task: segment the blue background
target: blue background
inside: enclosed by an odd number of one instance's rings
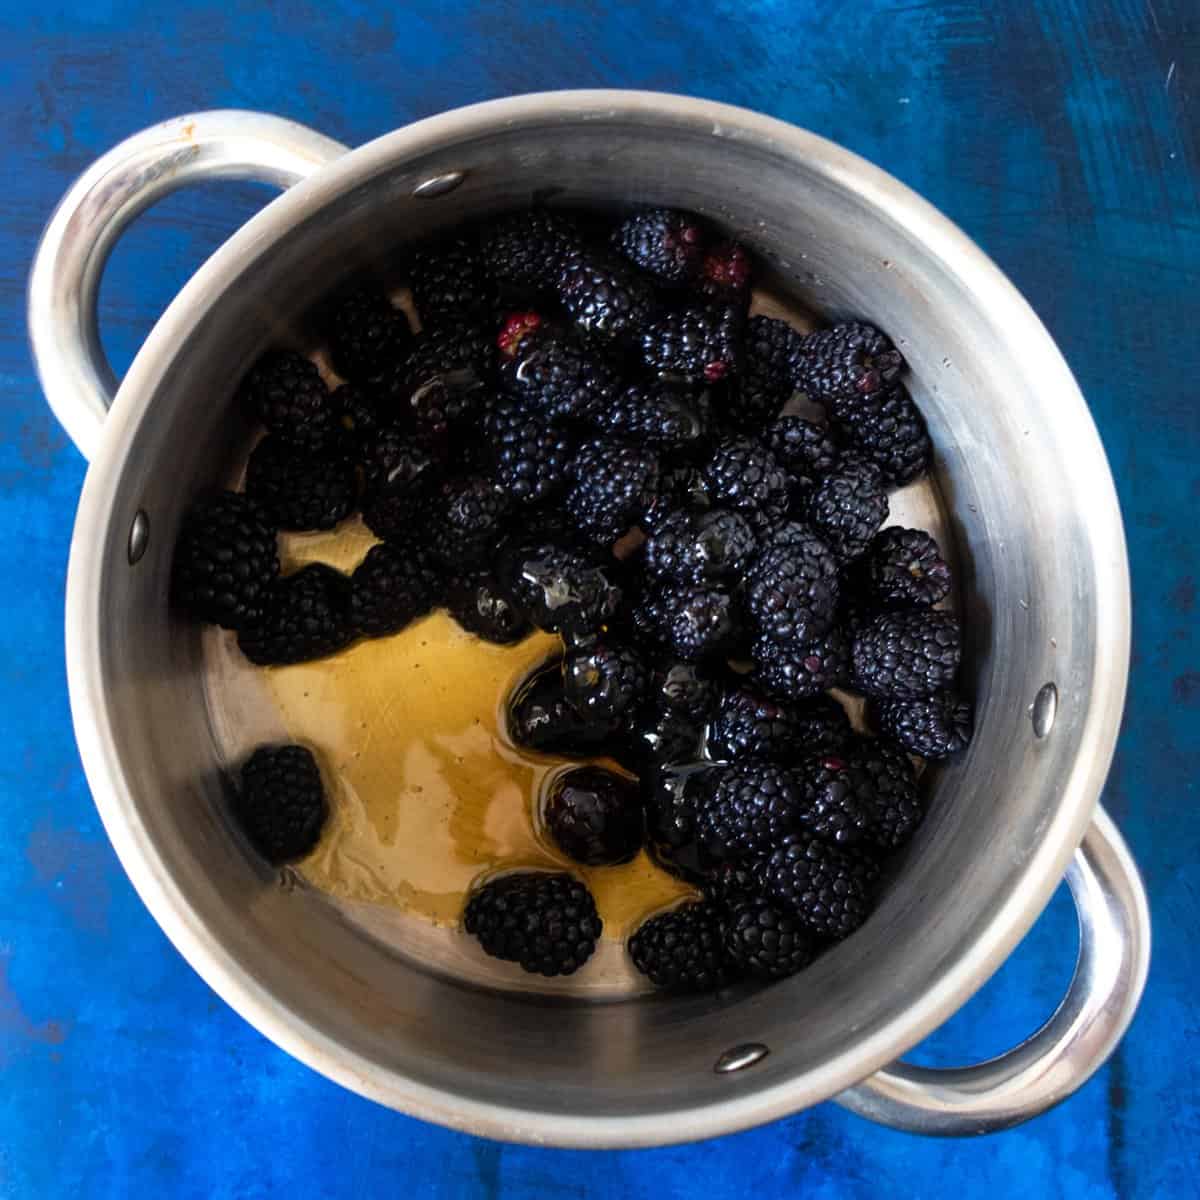
[[[1193,0],[1066,0],[1001,4],[740,0],[718,3],[474,0],[305,4],[269,13],[212,2],[112,2],[74,7],[4,5],[0,11],[0,387],[0,521],[6,564],[0,598],[0,1197],[217,1197],[409,1195],[415,1197],[934,1196],[1192,1196],[1200,1138],[1197,895],[1200,668],[1196,644],[1197,504],[1200,499],[1200,227],[1197,92],[1200,87],[1200,15]],[[1105,801],[1129,837],[1148,880],[1157,938],[1148,994],[1132,1031],[1107,1067],[1070,1102],[1029,1126],[978,1142],[927,1142],[875,1128],[829,1105],[750,1133],[687,1148],[592,1155],[501,1146],[422,1125],[343,1092],[277,1051],[215,998],[158,932],[127,883],[101,831],[73,745],[64,678],[62,612],[68,540],[85,466],[43,405],[23,340],[23,289],[36,236],[58,198],[89,161],[133,130],[188,109],[233,105],[284,113],[353,145],[439,109],[509,93],[567,86],[628,86],[682,91],[753,107],[828,135],[887,168],[930,198],[983,245],[1032,301],[1077,371],[1112,460],[1127,523],[1135,591],[1134,660],[1126,721]],[[119,371],[185,278],[264,198],[254,187],[225,185],[175,196],[147,215],[115,255],[104,286],[105,339]],[[1062,896],[989,988],[917,1054],[946,1064],[1002,1049],[1047,1016],[1069,976],[1076,941],[1070,903]]]

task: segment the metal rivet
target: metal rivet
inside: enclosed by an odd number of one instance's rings
[[[1048,681],[1039,691],[1031,707],[1031,720],[1035,736],[1040,739],[1046,737],[1053,727],[1057,715],[1058,695],[1056,684]]]
[[[458,187],[465,180],[466,172],[462,171],[452,171],[429,178],[423,181],[413,189],[412,195],[417,198],[431,198],[441,196],[448,193]]]
[[[714,1072],[721,1074],[727,1074],[737,1072],[751,1066],[765,1058],[769,1053],[769,1048],[763,1043],[750,1042],[735,1046],[721,1054],[714,1065]]]
[[[127,554],[130,565],[136,564],[143,556],[148,546],[149,532],[149,522],[148,517],[144,510],[139,509],[135,515],[131,525],[128,539]]]

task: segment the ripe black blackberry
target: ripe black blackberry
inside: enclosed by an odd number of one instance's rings
[[[680,509],[694,513],[707,511],[712,505],[702,471],[688,462],[669,461],[671,465],[664,464],[660,474],[659,489],[654,502],[642,515],[639,525],[647,535],[655,533],[672,514]]]
[[[431,609],[439,596],[443,578],[427,548],[411,535],[407,545],[382,544],[371,547],[351,576],[349,607],[351,622],[356,633],[368,637],[379,637],[394,633]]]
[[[733,762],[719,777],[711,798],[697,813],[697,829],[700,842],[708,854],[717,861],[734,859],[768,851],[797,826],[800,792],[790,771],[775,764],[756,761]]]
[[[736,762],[748,759],[759,759],[785,765],[793,764],[812,751],[800,738],[796,707],[764,697],[748,687],[735,687],[722,692],[715,715],[709,726],[707,744],[710,757]]]
[[[362,447],[361,456],[365,497],[369,498],[388,492],[414,492],[430,490],[440,482],[441,468],[431,453],[428,446],[408,432],[396,427],[388,427]]]
[[[603,432],[641,445],[668,448],[678,451],[690,445],[696,445],[709,432],[702,412],[687,398],[686,393],[661,383],[652,385],[634,384],[618,393],[609,404],[591,409],[584,415],[588,423]]]
[[[486,270],[499,282],[542,292],[553,291],[562,265],[571,251],[581,244],[581,235],[574,219],[540,209],[512,213],[500,219],[483,231],[481,238],[481,255]]]
[[[564,693],[568,700],[585,719],[606,722],[618,722],[630,717],[642,704],[649,686],[649,672],[641,656],[631,648],[614,642],[597,642],[590,645],[569,650],[563,660]]]
[[[532,627],[525,613],[488,569],[472,572],[455,581],[446,594],[445,603],[448,613],[465,631],[491,644],[506,645],[520,641],[531,632]]]
[[[783,416],[775,419],[765,430],[764,441],[779,463],[790,475],[798,493],[806,494],[812,491],[820,480],[834,472],[839,464],[839,452],[828,430],[814,422],[795,416]]]
[[[800,384],[804,336],[786,321],[758,314],[747,322],[745,340],[745,368],[748,373],[754,374],[771,383],[787,398]]]
[[[497,561],[497,574],[501,584],[511,592],[536,626],[547,632],[561,634],[568,643],[595,636],[610,622],[621,600],[622,591],[615,581],[614,565],[602,564],[591,554],[550,541],[521,542],[507,548]]]
[[[682,661],[691,662],[718,657],[730,650],[740,632],[736,606],[730,592],[709,585],[695,586],[672,586],[646,597],[644,609],[644,620],[657,640]]]
[[[807,930],[820,937],[839,941],[858,929],[870,914],[878,868],[867,858],[839,850],[807,834],[797,834],[788,838],[758,863],[756,872],[763,895],[797,916]]]
[[[622,221],[613,234],[613,244],[619,253],[666,284],[680,286],[690,282],[698,275],[702,262],[707,233],[697,218],[682,211],[659,208],[639,211]]]
[[[276,866],[302,858],[316,845],[328,815],[328,807],[319,769],[311,751],[297,744],[259,747],[247,760],[241,769],[241,787],[233,806],[234,815],[255,848],[270,863]]]
[[[755,558],[747,574],[743,602],[758,633],[790,647],[801,647],[827,632],[835,617],[839,594],[838,563],[823,541],[814,535],[787,545],[771,545]]]
[[[752,679],[753,683],[769,696],[786,701],[807,700],[830,688],[839,686],[846,682],[850,672],[850,644],[842,630],[836,626],[808,642],[783,644],[769,637],[759,637],[751,645],[751,656],[755,664]]]
[[[511,499],[520,504],[538,503],[561,492],[567,484],[566,470],[575,450],[574,440],[563,427],[542,420],[524,407],[509,399],[498,399],[485,418],[485,430],[492,449],[496,482]]]
[[[239,388],[239,400],[246,412],[272,432],[292,443],[310,449],[320,448],[342,431],[338,410],[316,366],[305,357],[290,351],[272,351],[262,356],[244,377]]]
[[[788,399],[790,393],[762,374],[747,367],[740,376],[731,379],[725,389],[719,414],[724,425],[731,433],[758,436],[772,419],[776,417]]]
[[[677,993],[698,993],[716,990],[735,979],[738,973],[725,948],[720,909],[706,902],[693,902],[651,918],[643,923],[628,940],[627,948],[636,968],[658,987]]]
[[[656,371],[690,381],[714,383],[739,372],[743,313],[736,307],[724,304],[676,309],[663,313],[643,328],[640,339],[642,356],[646,364]]]
[[[565,509],[577,529],[597,543],[609,545],[630,528],[653,502],[657,490],[660,470],[658,458],[653,452],[625,443],[599,439],[585,443],[579,448],[568,469],[570,481],[564,502]]]
[[[543,821],[547,832],[558,847],[574,861],[591,866],[614,865],[630,861],[641,849],[644,839],[644,814],[638,786],[635,782],[597,766],[583,766],[569,769],[555,776],[545,802]]]
[[[950,568],[942,557],[936,541],[925,531],[900,527],[889,527],[876,534],[860,564],[861,585],[874,605],[883,608],[932,607],[948,596],[952,583]]]
[[[645,569],[656,578],[699,584],[714,582],[724,578],[740,579],[753,555],[758,544],[746,519],[734,511],[715,509],[701,514],[679,511],[666,518],[645,543],[643,558]]]
[[[717,444],[712,457],[703,469],[703,476],[713,504],[742,512],[758,532],[784,519],[789,503],[788,477],[769,450],[750,438],[731,438]]]
[[[726,951],[749,974],[769,980],[784,979],[806,968],[819,953],[820,946],[798,916],[764,899],[755,898],[740,900],[730,908],[724,924]]]
[[[877,698],[909,700],[931,696],[952,686],[961,659],[961,632],[959,620],[952,612],[918,609],[881,614],[866,626],[853,642],[851,657],[851,681],[856,690]]]
[[[339,386],[332,394],[332,401],[353,444],[361,448],[369,443],[386,429],[397,425],[405,419],[406,413],[401,409],[395,409],[373,389],[363,383],[346,383]]]
[[[877,467],[888,487],[901,487],[924,475],[929,468],[932,449],[925,421],[903,384],[899,383],[878,395],[860,403],[844,405],[833,410],[833,429],[841,442]]]
[[[803,746],[808,754],[818,754],[832,751],[844,745],[852,731],[849,718],[840,703],[831,696],[821,694],[801,702],[793,703],[792,710],[798,743]]]
[[[652,670],[650,688],[652,697],[664,705],[699,722],[706,721],[715,709],[719,696],[719,690],[715,676],[701,664],[678,662],[668,657],[655,663]]]
[[[291,530],[330,529],[353,512],[356,502],[356,474],[353,460],[340,449],[308,452],[277,437],[269,434],[258,442],[248,458],[244,493],[258,505],[277,528]]]
[[[238,643],[243,655],[257,665],[285,665],[321,658],[342,649],[354,638],[355,631],[350,612],[351,583],[348,577],[324,564],[313,563],[275,582],[259,619],[243,625],[238,632]]]
[[[427,485],[419,482],[409,486],[395,485],[381,490],[377,493],[366,493],[362,503],[362,519],[367,528],[384,542],[407,545],[412,536],[413,529],[427,527],[435,517],[440,492],[432,481]]]
[[[414,251],[409,262],[409,282],[422,327],[428,329],[448,320],[460,321],[469,314],[485,310],[490,301],[477,246],[470,238],[455,236],[441,241],[419,245]]]
[[[365,380],[405,357],[411,348],[413,336],[404,313],[394,309],[382,291],[369,287],[350,292],[340,297],[331,305],[326,322],[331,361],[338,374],[347,380],[358,381]]]
[[[547,420],[574,419],[584,417],[594,409],[611,405],[620,392],[622,385],[614,365],[606,355],[578,336],[543,323],[538,314],[526,313],[511,317],[499,336],[501,386],[508,394]]]
[[[647,705],[627,722],[620,736],[607,751],[617,762],[631,772],[640,776],[659,767],[691,763],[700,758],[703,750],[704,728],[696,719],[659,701]]]
[[[558,294],[563,307],[576,323],[589,334],[608,339],[628,337],[638,332],[650,319],[655,307],[654,291],[648,279],[623,259],[586,249],[571,253],[563,266],[558,281]]]
[[[480,563],[489,557],[501,539],[510,504],[507,497],[491,479],[481,476],[467,476],[445,482],[434,502],[428,541],[434,553],[444,562],[450,565]]]
[[[523,872],[494,879],[473,892],[465,908],[464,925],[466,932],[476,937],[485,952],[493,957],[518,963],[526,972],[548,976],[572,975],[592,956],[603,927],[592,896],[584,884],[564,873]]]
[[[172,570],[172,598],[194,619],[236,629],[259,618],[279,572],[276,532],[261,508],[252,500],[234,492],[221,492],[195,502],[185,514],[175,548]]]
[[[666,764],[643,775],[641,779],[642,795],[646,811],[647,833],[650,840],[676,849],[695,845],[697,816],[700,809],[710,801],[717,782],[725,769],[704,760],[685,764]]]
[[[930,759],[946,758],[962,752],[970,742],[973,732],[973,719],[971,705],[950,691],[935,694],[925,699],[880,701],[872,706],[873,723],[881,734],[892,739],[908,751]]]
[[[553,661],[534,672],[513,694],[508,703],[507,728],[512,744],[542,753],[565,757],[590,757],[607,752],[617,730],[614,723],[586,720],[567,700],[564,692],[560,662]]]
[[[850,405],[884,391],[896,381],[905,364],[903,357],[885,333],[864,322],[847,322],[809,334],[803,341],[800,369],[802,385],[812,400],[831,408],[837,406],[844,417]]]
[[[889,506],[878,469],[864,460],[844,455],[835,472],[821,479],[808,498],[805,510],[809,522],[815,531],[843,563],[852,561],[866,550],[872,538],[888,515]]]

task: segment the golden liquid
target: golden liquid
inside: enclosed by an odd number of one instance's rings
[[[571,862],[538,834],[536,816],[543,787],[569,761],[517,750],[503,736],[503,708],[513,687],[560,648],[558,638],[538,633],[511,647],[494,646],[466,634],[444,612],[436,612],[390,637],[363,641],[326,660],[265,670],[265,678],[290,737],[313,748],[327,775],[332,813],[319,845],[297,870],[314,886],[341,898],[393,905],[444,925],[457,925],[471,884],[488,872],[524,867],[568,869],[584,879],[595,898],[607,938],[622,938],[648,914],[692,893],[691,889],[654,865],[644,853],[621,867],[587,868]],[[282,547],[285,571],[316,560],[351,571],[375,540],[357,520],[333,532],[286,538]]]

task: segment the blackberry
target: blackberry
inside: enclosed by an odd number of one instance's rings
[[[406,416],[402,410],[395,410],[370,387],[357,383],[346,383],[339,386],[332,394],[332,402],[340,415],[343,427],[349,432],[355,444],[361,447],[369,444],[371,440],[390,427],[397,425]]]
[[[836,560],[819,537],[811,536],[804,541],[770,547],[756,557],[747,576],[743,602],[759,633],[791,647],[801,647],[829,630],[836,614],[839,584]]]
[[[485,421],[485,428],[492,447],[496,480],[505,493],[520,504],[538,503],[560,492],[567,484],[566,470],[574,452],[574,443],[569,434],[559,427],[543,421],[515,402],[501,398],[492,408]]]
[[[307,452],[269,433],[258,443],[250,454],[246,471],[245,494],[260,506],[277,528],[291,530],[331,529],[354,510],[356,498],[356,475],[353,462],[343,453],[336,451]]]
[[[556,660],[535,671],[515,692],[509,701],[507,721],[509,737],[515,745],[542,753],[568,757],[587,757],[605,753],[616,731],[613,723],[589,721],[582,717],[567,700],[564,691],[560,664]]]
[[[327,328],[331,360],[337,373],[345,379],[353,381],[365,380],[405,357],[412,345],[413,337],[405,315],[392,307],[386,295],[376,289],[365,288],[346,294],[334,302],[328,315]]]
[[[296,744],[257,748],[241,768],[241,788],[234,805],[234,815],[257,851],[270,863],[276,866],[302,858],[316,846],[328,814],[328,807],[319,769],[311,751]]]
[[[676,993],[697,993],[715,990],[726,985],[737,977],[737,971],[725,949],[720,911],[714,906],[704,902],[692,902],[646,920],[629,939],[627,948],[636,968],[657,986]]]
[[[261,666],[293,664],[323,657],[342,649],[353,639],[355,632],[350,613],[350,579],[325,564],[313,563],[276,582],[258,619],[242,626],[238,632],[238,646],[249,661]]]
[[[464,915],[464,930],[477,938],[486,954],[519,964],[526,972],[548,976],[572,975],[592,956],[603,927],[593,899],[584,884],[564,873],[525,872],[502,876],[483,885],[469,898]]]
[[[451,436],[474,430],[494,395],[487,381],[491,367],[491,350],[476,328],[455,323],[447,323],[421,333],[408,357],[371,381],[371,385],[381,396],[381,403],[405,409],[416,433],[430,444],[444,445]]]
[[[273,433],[294,444],[315,450],[332,439],[341,430],[337,408],[316,366],[304,356],[288,351],[275,351],[263,355],[243,378],[239,390],[239,400],[246,412]]]
[[[800,381],[804,337],[786,321],[762,315],[751,317],[747,325],[745,339],[745,370],[774,385],[785,398],[795,391]]]
[[[740,511],[758,531],[783,519],[789,504],[788,477],[769,450],[750,438],[731,438],[718,444],[711,459],[704,468],[703,475],[714,504]]]
[[[518,642],[528,635],[532,627],[525,613],[500,584],[491,572],[486,570],[461,581],[451,589],[446,599],[446,607],[449,613],[463,629],[487,642],[502,645]]]
[[[424,328],[435,326],[448,319],[457,320],[465,315],[485,308],[488,300],[477,247],[465,237],[452,237],[440,242],[418,246],[412,255],[409,265],[409,280],[414,302]]]
[[[764,441],[782,467],[789,473],[798,492],[810,493],[820,480],[834,472],[839,464],[839,452],[827,428],[797,416],[781,416],[772,422],[765,431]]]
[[[885,483],[891,487],[904,486],[925,474],[929,468],[932,449],[925,421],[903,384],[896,384],[871,401],[838,407],[833,410],[833,427],[840,439],[878,468]]]
[[[739,367],[742,314],[735,306],[721,305],[684,308],[663,313],[647,325],[641,333],[641,351],[645,363],[654,370],[694,382],[705,381],[712,383],[737,374]]]
[[[563,658],[564,695],[582,717],[590,721],[619,722],[636,711],[645,697],[649,683],[649,673],[640,656],[630,648],[614,643],[599,642],[569,651]]]
[[[552,291],[564,261],[581,243],[580,231],[572,219],[543,210],[516,212],[503,218],[482,233],[481,255],[485,267],[494,279],[503,283],[543,291]]]
[[[722,907],[727,913],[737,905],[751,901],[761,901],[760,869],[765,856],[759,855],[713,863],[705,859],[705,868],[699,884],[707,898]]]
[[[705,230],[696,218],[684,212],[660,208],[640,211],[625,219],[613,233],[613,246],[626,258],[664,283],[670,285],[684,285],[696,277],[702,265]]]
[[[718,698],[718,689],[714,677],[701,666],[695,663],[678,662],[668,659],[655,664],[651,676],[651,694],[664,706],[700,722],[706,720],[715,708]]]
[[[614,366],[605,355],[579,337],[546,325],[534,314],[522,314],[512,318],[500,336],[501,355],[500,378],[502,388],[517,400],[546,419],[567,419],[583,417],[596,408],[611,405],[622,388]]]
[[[537,627],[547,632],[560,634],[570,642],[596,634],[611,620],[621,600],[621,589],[614,581],[612,568],[603,566],[587,554],[549,542],[516,545],[506,551],[498,564],[498,578],[509,589]]]
[[[580,447],[569,468],[570,483],[564,501],[566,511],[577,528],[598,543],[610,544],[622,535],[653,502],[658,485],[660,467],[654,453],[627,444],[597,440]]]
[[[807,700],[830,688],[839,686],[846,681],[850,670],[850,644],[840,628],[834,626],[819,637],[804,643],[783,644],[768,637],[759,638],[751,645],[751,656],[755,665],[752,677],[754,684],[769,696],[786,701]]]
[[[354,630],[362,636],[379,637],[394,633],[432,608],[440,590],[441,578],[427,549],[411,537],[407,545],[378,544],[371,548],[351,576],[349,606],[350,618]]]
[[[823,694],[793,705],[792,709],[797,741],[809,755],[829,752],[843,746],[853,730],[844,708],[833,697]]]
[[[844,456],[836,471],[820,480],[807,501],[806,513],[809,523],[839,559],[846,563],[860,556],[867,548],[871,539],[888,515],[889,507],[879,473],[874,466],[860,459]]]
[[[642,847],[644,836],[643,808],[636,783],[599,767],[584,766],[572,768],[555,776],[545,803],[543,818],[547,832],[555,844],[574,861],[591,866],[614,865],[630,861]]]
[[[864,322],[848,322],[809,334],[804,340],[800,368],[803,387],[813,400],[828,407],[839,406],[843,416],[848,406],[889,388],[896,380],[904,366],[904,360],[885,333]]]
[[[702,262],[698,287],[701,293],[711,300],[735,307],[741,315],[749,306],[752,265],[749,254],[743,246],[731,239],[714,244],[708,249]]]
[[[796,915],[810,932],[820,937],[835,940],[844,938],[861,926],[873,908],[873,891],[878,869],[869,860],[840,850],[806,834],[790,836],[758,864],[757,874],[764,896]]]
[[[719,776],[711,799],[697,813],[697,829],[701,846],[716,860],[734,859],[769,850],[797,826],[800,792],[790,771],[769,762],[736,762]]]
[[[435,554],[449,565],[478,563],[487,558],[501,539],[502,526],[509,509],[508,499],[489,478],[479,476],[470,476],[447,481],[433,502],[432,525],[429,542]]]
[[[681,448],[681,444],[697,445],[707,432],[707,425],[701,412],[685,398],[684,394],[661,383],[649,386],[637,384],[629,386],[614,397],[611,403],[589,410],[584,416],[591,426],[605,433],[647,446]]]
[[[639,525],[648,535],[656,532],[673,513],[680,509],[695,513],[706,511],[711,507],[711,501],[703,475],[699,468],[685,463],[676,463],[667,467],[660,472],[659,490],[654,501],[642,515]]]
[[[370,531],[385,542],[406,545],[411,540],[413,529],[427,526],[433,520],[439,491],[431,485],[427,486],[414,485],[406,487],[397,485],[366,496],[362,505],[362,516],[364,523]]]
[[[732,906],[725,923],[725,942],[728,955],[751,975],[770,980],[784,979],[806,968],[819,953],[819,945],[797,916],[763,899],[746,899]]]
[[[736,579],[741,577],[756,548],[756,539],[746,519],[734,511],[715,509],[699,515],[679,512],[667,518],[645,544],[644,559],[646,570],[656,577],[700,584],[730,577]]]
[[[736,609],[730,592],[707,586],[673,587],[648,599],[647,620],[659,640],[682,661],[691,662],[719,655],[729,650],[739,632]]]
[[[926,699],[910,700],[884,700],[873,706],[872,713],[874,724],[881,734],[892,739],[908,751],[930,759],[946,758],[962,752],[970,742],[973,731],[972,706],[951,691],[935,693]]]
[[[589,334],[611,339],[632,335],[648,322],[654,307],[654,293],[647,279],[625,261],[589,251],[572,253],[563,267],[558,283],[558,294],[564,308],[577,324]]]
[[[862,581],[873,602],[881,608],[932,607],[948,596],[952,581],[949,567],[942,557],[936,541],[923,530],[889,527],[876,534],[861,562]]]
[[[263,510],[249,498],[232,492],[222,492],[194,503],[185,513],[175,549],[172,570],[173,599],[194,619],[236,629],[259,618],[279,571],[276,534]]]
[[[427,491],[440,481],[440,470],[427,446],[409,434],[397,428],[387,428],[363,448],[362,457],[365,495],[370,498],[390,491],[394,493]]]
[[[741,376],[732,381],[726,391],[722,413],[729,428],[739,434],[759,435],[763,429],[779,412],[788,399],[790,393],[765,376],[751,369],[746,369]]]
[[[656,862],[673,875],[693,883],[702,883],[712,866],[699,846],[696,827],[698,810],[709,800],[722,769],[708,762],[695,761],[687,763],[652,766],[640,775],[645,811],[649,852]]]
[[[878,698],[907,700],[924,698],[949,688],[953,683],[961,657],[961,635],[958,617],[947,611],[918,609],[881,614],[867,625],[853,641],[851,660],[851,681],[856,690]]]
[[[720,698],[715,716],[709,726],[707,742],[709,755],[714,758],[737,761],[753,758],[788,765],[798,761],[809,751],[798,739],[797,722],[792,707],[767,699],[747,687],[724,690]]]
[[[701,756],[704,736],[703,726],[686,714],[659,702],[649,706],[637,716],[635,725],[610,747],[609,753],[620,765],[639,776],[658,767],[695,762]]]

